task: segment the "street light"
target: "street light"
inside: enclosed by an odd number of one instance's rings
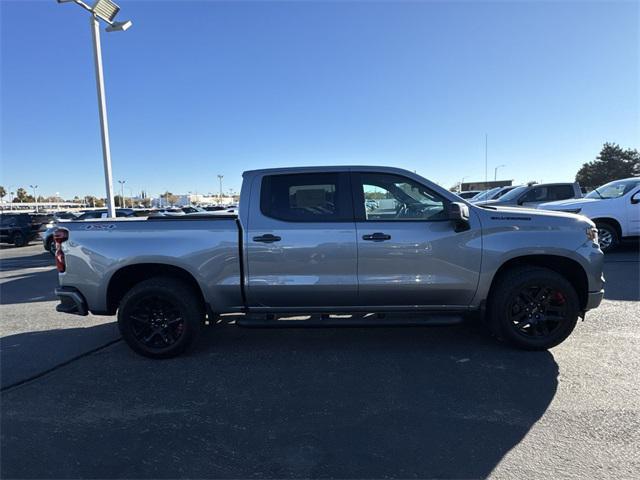
[[[217,176],[219,180],[219,205],[223,204],[222,203],[222,183],[223,175],[219,174]]]
[[[502,167],[503,167],[507,166],[503,164],[495,167],[494,172],[494,181],[498,180],[497,179],[497,170]]]
[[[124,31],[132,26],[132,21],[117,22],[113,20],[121,8],[110,0],[98,0],[91,6],[81,0],[57,0],[59,4],[73,2],[90,12],[90,24],[92,32],[96,80],[101,131],[104,171],[107,200],[108,216],[115,219],[115,209],[113,191],[111,164],[111,159],[104,81],[100,38],[99,20],[104,20],[108,25],[106,32],[119,31]]]
[[[37,196],[36,191],[38,187],[38,185],[30,185],[30,188],[32,188],[34,193],[35,208],[35,212],[38,213],[38,209]]]
[[[126,180],[118,180],[119,185],[120,183],[121,189],[121,203],[120,207],[126,207],[126,205],[124,201],[124,185],[126,182]]]

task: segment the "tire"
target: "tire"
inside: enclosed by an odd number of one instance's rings
[[[20,232],[16,232],[13,236],[13,243],[15,247],[23,247],[27,244],[26,239],[24,235]]]
[[[56,244],[52,237],[47,243],[47,250],[52,254],[50,255],[55,256],[56,252]]]
[[[606,222],[596,222],[596,227],[598,231],[598,239],[600,248],[604,253],[609,252],[615,249],[619,244],[620,240],[618,232],[616,227],[610,223]]]
[[[176,279],[165,277],[157,277],[142,282],[134,286],[121,300],[118,311],[118,325],[125,342],[136,352],[149,358],[169,358],[177,356],[189,348],[196,340],[205,317],[202,302],[199,296],[191,287]]]
[[[566,278],[554,271],[539,267],[519,267],[508,271],[499,278],[494,286],[488,303],[487,322],[493,334],[500,339],[518,348],[528,350],[545,350],[561,344],[572,332],[575,327],[580,311],[579,298],[574,288]]]

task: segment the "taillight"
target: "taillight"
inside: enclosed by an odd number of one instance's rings
[[[66,265],[64,252],[62,250],[62,243],[68,240],[69,231],[65,229],[59,228],[54,232],[53,237],[55,242],[56,248],[55,258],[57,270],[62,273],[66,271]]]

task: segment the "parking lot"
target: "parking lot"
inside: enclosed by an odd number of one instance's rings
[[[57,279],[52,257],[36,242],[27,247],[1,249],[0,312],[2,401],[1,472],[2,478],[131,477],[222,477],[226,478],[305,477],[533,478],[584,477],[638,478],[640,474],[640,334],[638,330],[640,291],[638,243],[629,244],[606,257],[607,297],[600,308],[590,313],[565,343],[549,352],[522,352],[497,344],[475,323],[446,328],[242,329],[229,326],[208,328],[192,354],[168,361],[153,361],[135,355],[120,341],[113,317],[75,317],[56,313],[53,292]]]

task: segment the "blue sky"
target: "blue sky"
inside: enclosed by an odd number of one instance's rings
[[[374,164],[398,166],[413,170],[447,187],[462,179],[484,179],[484,135],[489,137],[489,177],[495,165],[504,164],[499,176],[519,181],[571,181],[582,162],[593,159],[605,140],[638,149],[640,136],[639,103],[639,2],[197,2],[120,0],[120,20],[132,19],[135,26],[125,33],[102,33],[112,146],[114,181],[123,178],[134,191],[217,192],[217,173],[225,175],[224,188],[240,188],[242,170],[275,166],[326,164]],[[2,125],[0,185],[38,184],[43,195],[104,194],[98,118],[88,15],[75,5],[44,1],[0,1]]]

